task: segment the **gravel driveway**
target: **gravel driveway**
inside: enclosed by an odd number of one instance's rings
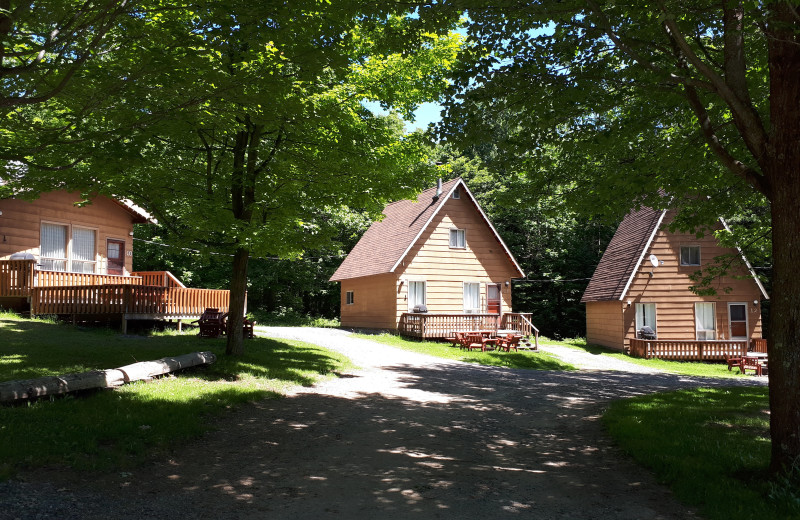
[[[604,433],[599,418],[610,399],[701,385],[766,384],[762,379],[702,380],[661,373],[622,361],[612,360],[561,347],[546,347],[569,362],[587,368],[576,372],[525,371],[467,364],[404,351],[328,329],[292,328],[261,328],[258,335],[304,340],[344,353],[361,368],[312,388],[302,388],[288,398],[258,402],[226,415],[209,434],[170,456],[128,473],[105,475],[76,475],[68,472],[43,470],[27,475],[27,481],[0,484],[0,518],[42,519],[169,518],[246,519],[371,518],[687,519],[696,515],[676,501],[667,490],[615,448]]]

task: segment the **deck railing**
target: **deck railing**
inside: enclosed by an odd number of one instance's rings
[[[140,277],[142,278],[142,285],[147,285],[167,287],[185,288],[185,285],[179,280],[169,271],[137,271],[131,273],[131,276]]]
[[[0,297],[27,297],[30,293],[30,289],[34,284],[35,260],[2,260],[0,263]]]
[[[451,314],[429,313],[403,313],[400,318],[398,330],[401,335],[419,338],[444,338],[452,335],[453,331],[467,331],[488,330],[495,331],[499,328],[504,328],[517,330],[527,336],[534,334],[538,337],[538,331],[530,321],[531,314],[523,313],[506,313],[501,318],[496,314]]]
[[[534,336],[535,345],[538,351],[538,346],[539,329],[532,324],[532,313],[505,313],[502,318],[501,327],[504,329],[515,330],[520,331],[521,334],[528,337],[532,335]]]
[[[88,273],[78,273],[59,271],[51,271],[37,270],[35,276],[35,286],[40,287],[84,286],[103,285],[138,285],[142,284],[142,278],[133,276],[115,275]]]
[[[767,339],[759,338],[754,338],[752,341],[752,350],[756,352],[767,353],[768,351],[768,344]]]
[[[399,331],[401,335],[419,338],[442,338],[450,336],[453,331],[486,330],[496,330],[498,326],[498,314],[441,314],[419,313],[403,313],[400,318]]]
[[[121,314],[129,318],[142,317],[163,318],[200,316],[206,307],[215,307],[227,313],[230,291],[222,290],[194,289],[123,284],[108,284],[104,285],[89,285],[58,287],[34,287],[31,292],[31,314],[55,314],[88,315]]]
[[[683,340],[654,340],[630,339],[630,352],[632,356],[646,359],[657,358],[668,360],[697,360],[702,361],[723,360],[728,356],[744,355],[748,348],[748,340],[715,340],[711,341]]]

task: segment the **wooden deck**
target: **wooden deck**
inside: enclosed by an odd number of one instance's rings
[[[31,315],[70,315],[76,318],[82,316],[110,316],[122,318],[124,328],[126,319],[197,319],[207,307],[215,307],[227,313],[229,302],[229,290],[188,289],[173,275],[167,271],[136,272],[126,276],[36,270],[34,260],[1,260],[0,265],[0,297],[21,297],[29,299]]]
[[[669,340],[652,340],[630,339],[630,354],[635,357],[648,359],[655,358],[670,360],[695,361],[714,361],[725,360],[727,356],[742,356],[747,352],[750,341],[746,340],[723,340],[705,341],[687,340],[683,341]],[[767,352],[767,341],[762,339],[754,339],[753,343],[753,350]]]
[[[502,318],[496,314],[450,314],[428,313],[402,313],[397,331],[402,335],[422,339],[441,339],[452,336],[453,331],[513,329],[519,331],[526,336],[534,335],[538,338],[538,330],[531,322],[532,315],[528,313],[503,313]]]

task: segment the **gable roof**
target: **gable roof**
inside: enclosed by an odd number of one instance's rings
[[[415,201],[403,200],[388,204],[383,212],[385,218],[372,224],[329,280],[338,281],[347,279],[394,272],[444,205],[457,187],[467,194],[484,221],[502,247],[505,253],[521,277],[524,273],[462,179],[458,178],[443,183],[441,195],[435,200],[436,187],[422,191]]]
[[[612,238],[599,263],[583,295],[581,302],[623,300],[656,234],[661,226],[667,211],[644,207],[637,211],[632,211],[625,217]],[[740,249],[740,254],[765,299],[769,298],[763,286]],[[723,225],[727,228],[727,224],[721,219]]]

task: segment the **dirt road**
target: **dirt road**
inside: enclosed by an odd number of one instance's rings
[[[608,402],[617,398],[690,386],[731,385],[731,381],[698,380],[611,363],[589,356],[571,362],[602,369],[556,372],[510,370],[446,361],[354,338],[334,329],[263,329],[259,334],[310,341],[349,355],[361,369],[280,400],[264,401],[238,410],[225,417],[212,432],[167,459],[159,459],[131,473],[85,476],[38,472],[34,482],[0,484],[1,518],[207,518],[211,519],[400,518],[671,519],[694,518],[693,512],[681,505],[645,471],[619,452],[604,434],[599,418]],[[742,384],[764,384],[750,377]]]

